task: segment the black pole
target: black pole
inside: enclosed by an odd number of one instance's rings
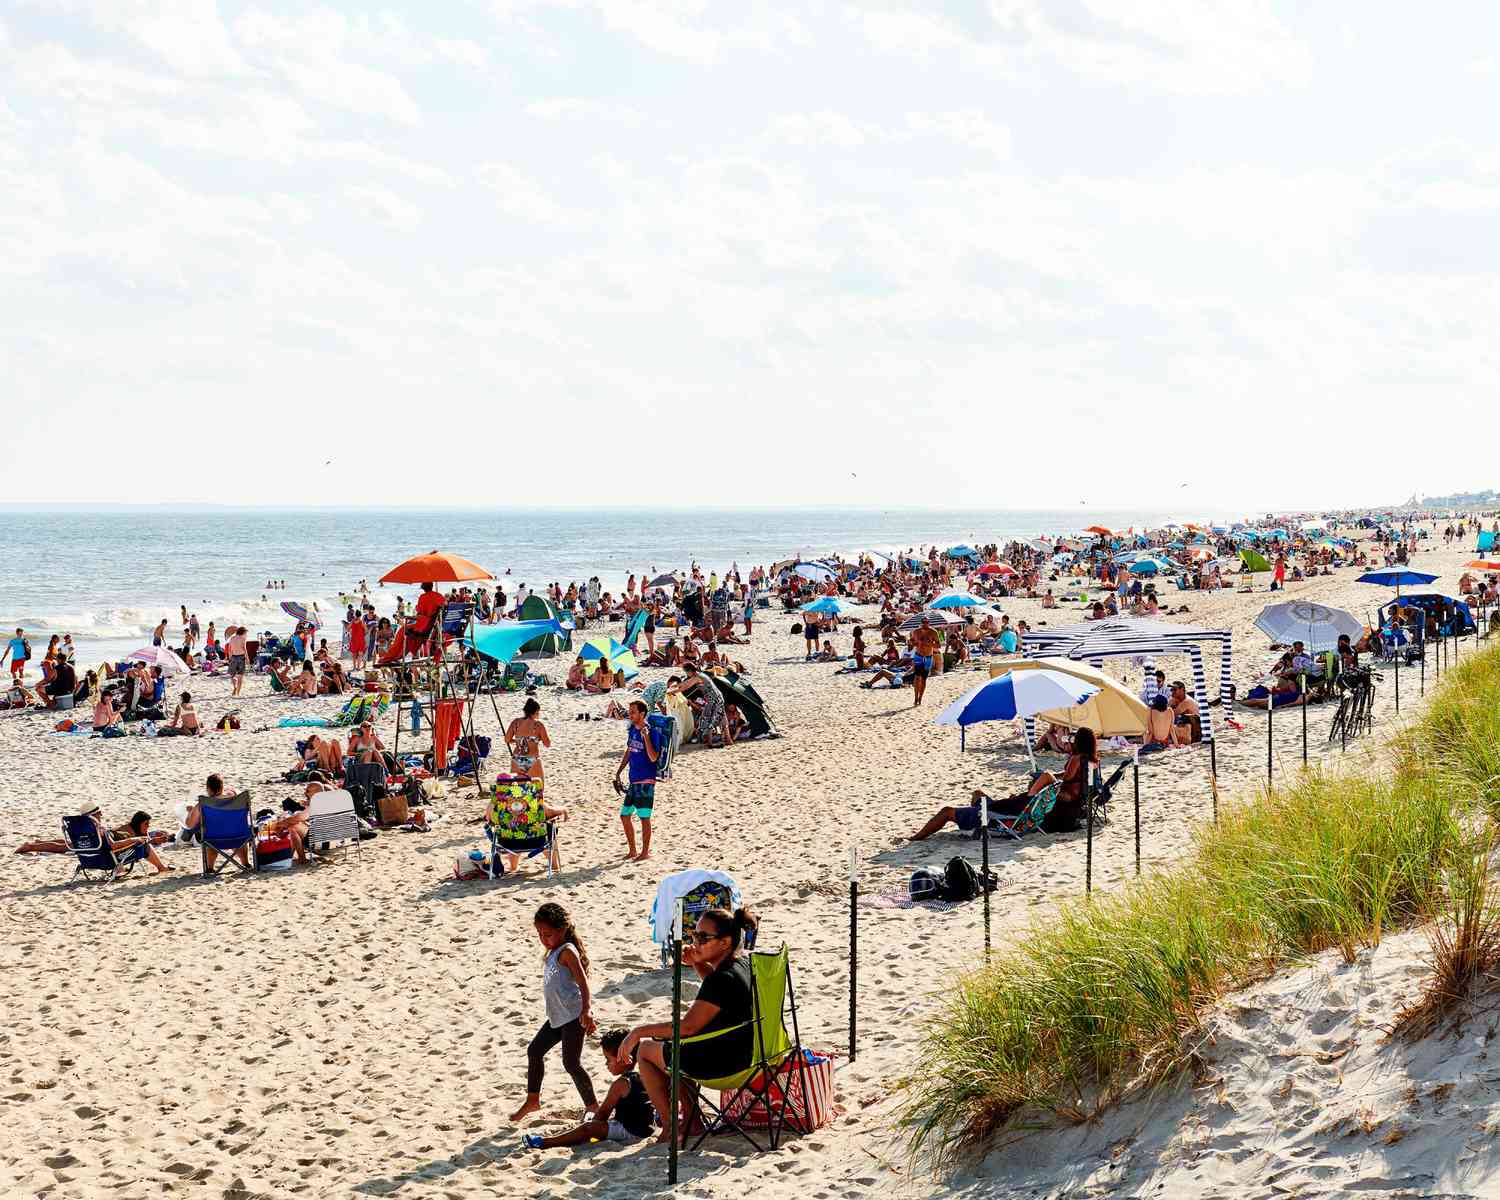
[[[990,889],[988,885],[989,873],[989,853],[988,798],[984,796],[981,800],[981,843],[982,863],[981,884],[983,892],[984,952],[987,963],[991,953],[991,904]]]
[[[1402,655],[1402,649],[1399,644],[1396,647],[1394,688],[1395,704],[1395,713],[1399,715],[1400,694],[1399,689],[1399,681],[1400,663]]]
[[[1085,780],[1087,819],[1086,869],[1086,895],[1091,895],[1092,873],[1092,847],[1094,823],[1094,815],[1093,794],[1086,775]],[[1085,773],[1089,769],[1085,764]]]
[[[1302,756],[1305,767],[1308,760],[1308,743],[1306,677],[1305,672],[1301,677],[1302,738]]]
[[[1210,738],[1210,777],[1213,817],[1213,821],[1217,824],[1218,814],[1217,770],[1216,759],[1216,739]],[[1136,768],[1138,772],[1138,756],[1136,762]]]
[[[1425,632],[1424,637],[1421,643],[1421,653],[1419,673],[1419,696],[1425,697],[1425,655],[1426,651]]]
[[[1273,770],[1273,724],[1274,702],[1274,687],[1269,690],[1267,698],[1267,781],[1269,786]]]
[[[1138,758],[1132,763],[1133,773],[1133,780],[1135,827],[1135,870],[1138,877],[1140,873],[1141,854],[1140,823],[1140,796]]]
[[[849,1062],[854,1062],[856,1058],[857,1004],[857,921],[858,883],[856,867],[857,859],[857,849],[851,846],[850,853],[850,911],[849,946]]]
[[[673,952],[672,1065],[670,1077],[670,1106],[669,1127],[670,1135],[668,1183],[674,1186],[678,1179],[680,1089],[682,959],[683,901],[679,899],[673,934]]]

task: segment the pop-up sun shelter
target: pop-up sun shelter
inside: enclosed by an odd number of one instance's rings
[[[765,707],[764,701],[750,684],[737,676],[727,676],[709,674],[710,678],[720,691],[726,703],[735,705],[745,720],[753,739],[774,733],[774,726]]]
[[[544,597],[534,593],[522,604],[519,614],[521,621],[553,621],[558,627],[556,632],[546,633],[520,647],[521,653],[538,653],[553,655],[571,648],[571,635],[561,624],[561,614],[555,605]]]

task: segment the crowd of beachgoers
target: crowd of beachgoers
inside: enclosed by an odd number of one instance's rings
[[[71,846],[54,832],[64,816],[93,823],[124,870],[136,862],[179,879],[83,892],[83,919],[109,924],[109,895],[141,895],[160,954],[218,964],[231,950],[202,939],[227,914],[259,940],[274,934],[298,1004],[339,996],[337,1028],[361,1041],[372,1017],[345,1010],[353,1002],[394,1023],[399,990],[432,989],[429,1002],[402,1018],[388,1050],[401,1071],[435,1053],[464,1055],[476,1030],[488,1050],[458,1077],[457,1096],[426,1103],[424,1123],[487,1138],[510,1118],[526,1137],[529,1172],[556,1146],[661,1139],[666,1011],[655,926],[641,932],[666,883],[723,874],[727,900],[701,917],[685,957],[703,987],[685,1008],[688,1035],[736,1027],[746,1019],[751,983],[743,948],[755,937],[785,941],[817,982],[798,990],[805,1044],[838,1053],[842,1045],[841,922],[823,907],[856,833],[872,884],[870,1019],[895,1033],[839,1076],[835,1143],[860,1137],[860,1113],[880,1110],[911,1039],[914,986],[927,970],[972,962],[972,951],[941,945],[909,964],[907,945],[927,945],[923,909],[904,902],[907,874],[966,849],[946,828],[975,829],[971,798],[983,792],[993,813],[1056,781],[1059,803],[1001,867],[1009,921],[1080,885],[1079,805],[1099,755],[1148,752],[1161,811],[1153,852],[1166,857],[1191,833],[1205,715],[1188,681],[1123,660],[1124,684],[1149,712],[1143,733],[1113,740],[1045,721],[1033,746],[1010,724],[961,756],[932,715],[1024,654],[1028,637],[1066,625],[1134,618],[1232,629],[1239,649],[1234,694],[1207,700],[1223,707],[1218,766],[1228,785],[1264,753],[1237,736],[1256,708],[1337,698],[1334,682],[1471,623],[1475,637],[1489,631],[1500,568],[1474,549],[1494,518],[1345,514],[1290,522],[1089,531],[1032,540],[790,560],[740,571],[634,572],[616,595],[591,581],[511,591],[504,577],[422,587],[382,617],[357,583],[342,614],[306,610],[281,631],[201,623],[185,608],[132,657],[90,664],[66,634],[41,647],[19,628],[4,651],[11,682],[0,737],[24,798],[4,808],[12,847],[32,850],[16,911],[47,927]],[[1324,652],[1256,633],[1254,616],[1284,596],[1359,610],[1361,629]],[[318,796],[355,794],[360,854],[379,865],[351,888],[347,854],[323,849],[308,826]],[[549,834],[540,853],[489,839],[498,780],[536,805]],[[250,865],[315,865],[283,873],[286,899],[256,889],[209,901],[194,886],[208,866],[232,873]],[[481,981],[434,980],[423,946],[470,941],[498,920],[504,945],[483,941]],[[489,660],[465,632],[520,622],[556,623],[539,648]],[[1442,579],[1429,605],[1356,586],[1363,573],[1416,566]],[[345,921],[374,967],[332,971],[318,952],[317,927]],[[204,826],[238,797],[249,811],[254,843],[216,854]],[[231,1096],[284,1139],[287,1127],[265,1115],[264,1071],[247,1069]],[[269,1076],[345,1109],[313,1061]],[[369,1081],[384,1111],[402,1112],[425,1088],[382,1075]],[[180,1012],[195,990],[166,978],[145,983],[140,1003]],[[473,986],[502,993],[503,1032],[461,1010]],[[226,1022],[265,1009],[259,985],[211,1002]],[[548,1057],[559,1048],[578,1104],[543,1086]],[[1125,848],[1105,837],[1093,869],[1124,878]],[[154,1073],[193,1061],[158,1041],[145,1061]],[[22,1032],[44,1038],[56,1011],[26,1005]],[[592,1036],[611,1085],[596,1092],[584,1053]],[[356,1139],[362,1161],[380,1158],[380,1121]],[[455,1114],[486,1108],[492,1089],[516,1095],[476,1124]],[[876,1188],[846,1159],[839,1160],[850,1195]],[[495,881],[524,904],[487,908]],[[728,1056],[693,1064],[700,1079],[729,1068]],[[162,1013],[130,1015],[130,1030],[157,1030]],[[957,911],[945,927],[963,938],[974,916]],[[421,1164],[391,1160],[377,1170],[394,1178]],[[286,923],[286,912],[310,903],[320,916]],[[298,1130],[291,1142],[309,1151],[320,1139]],[[152,1081],[153,1096],[174,1095],[170,1078]],[[109,951],[86,974],[112,969]],[[1374,715],[1393,715],[1382,692]]]

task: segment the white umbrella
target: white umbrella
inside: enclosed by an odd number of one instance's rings
[[[184,674],[189,673],[189,668],[182,658],[169,648],[162,646],[142,647],[127,655],[125,659],[160,667],[165,675]]]
[[[1336,648],[1340,636],[1345,635],[1355,642],[1364,635],[1364,627],[1359,620],[1346,611],[1306,601],[1290,601],[1267,606],[1254,623],[1276,643],[1289,643],[1300,640],[1310,652],[1315,653]]]

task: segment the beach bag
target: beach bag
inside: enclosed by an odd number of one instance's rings
[[[411,815],[407,796],[402,792],[380,796],[377,801],[380,823],[384,825],[398,825],[406,823]]]
[[[913,901],[932,901],[941,899],[944,886],[944,877],[930,868],[918,867],[910,876],[908,886],[908,896]]]
[[[720,1105],[726,1117],[746,1127],[764,1128],[768,1123],[767,1105],[786,1128],[799,1133],[809,1133],[828,1124],[833,1114],[833,1063],[831,1057],[804,1050],[800,1058],[793,1059],[782,1070],[774,1072],[768,1088],[762,1074],[757,1075],[743,1089],[720,1091]]]

